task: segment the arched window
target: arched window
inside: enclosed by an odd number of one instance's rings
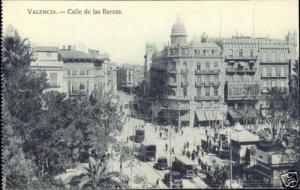
[[[187,63],[185,61],[183,64],[183,70],[186,71],[187,71]]]
[[[176,96],[176,92],[175,89],[169,89],[169,95],[174,96]]]
[[[173,60],[170,66],[170,70],[176,70],[176,62],[174,61]]]

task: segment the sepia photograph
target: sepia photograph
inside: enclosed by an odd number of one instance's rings
[[[60,1],[36,0],[2,0],[1,31],[1,99],[2,189],[13,190],[87,190],[110,189],[300,189],[300,178],[299,65],[299,0],[236,0],[168,1],[128,1],[64,0]]]

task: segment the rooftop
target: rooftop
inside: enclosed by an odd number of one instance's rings
[[[37,46],[32,48],[35,50],[33,51],[38,52],[58,52],[59,48],[58,50],[58,47],[44,46]]]
[[[88,54],[77,50],[61,49],[59,51],[61,56],[63,60],[81,60],[98,61],[102,61],[106,58],[104,57],[99,56],[101,55]]]

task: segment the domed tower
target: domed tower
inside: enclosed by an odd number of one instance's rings
[[[184,25],[181,23],[179,17],[178,17],[176,22],[173,24],[172,31],[171,36],[170,34],[171,40],[171,44],[178,44],[185,43],[186,41],[186,37],[187,37]]]

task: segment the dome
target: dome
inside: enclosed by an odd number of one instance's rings
[[[172,31],[171,35],[186,35],[186,33],[184,25],[180,22],[179,17],[176,22],[173,24]]]

